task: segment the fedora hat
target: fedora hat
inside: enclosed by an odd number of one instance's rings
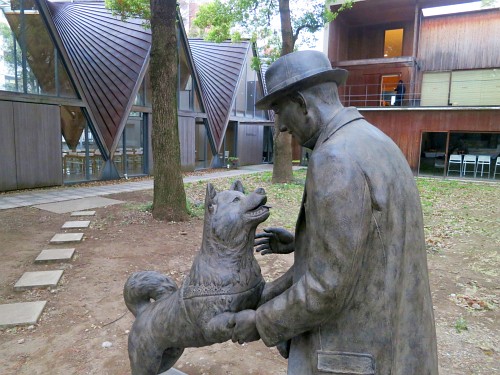
[[[260,109],[269,109],[275,100],[294,91],[307,88],[319,83],[328,82],[335,82],[338,86],[344,84],[347,78],[348,73],[345,69],[333,68],[327,56],[322,52],[311,50],[306,51],[298,51],[282,56],[271,65],[266,72],[265,78],[268,94],[256,102],[256,107]]]

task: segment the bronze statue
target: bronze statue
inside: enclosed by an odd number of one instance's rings
[[[257,251],[264,253],[294,252],[294,266],[280,278],[265,285],[259,309],[234,313],[233,341],[251,341],[260,336],[267,346],[276,346],[288,360],[288,375],[331,374],[354,374],[431,375],[438,374],[435,329],[427,266],[420,199],[412,173],[402,153],[392,140],[365,120],[355,108],[344,108],[339,101],[337,87],[346,81],[346,70],[332,68],[328,59],[323,53],[315,51],[300,51],[282,57],[268,68],[265,79],[269,93],[256,104],[260,109],[273,109],[281,131],[289,131],[301,145],[313,149],[309,162],[302,204],[294,235],[281,229],[271,228],[256,238]]]
[[[181,355],[185,347],[199,347],[227,341],[232,338],[234,322],[230,313],[257,307],[264,284],[260,269],[253,252],[254,239],[256,227],[269,217],[269,208],[265,204],[267,199],[264,189],[258,189],[249,195],[245,195],[241,184],[238,180],[229,190],[217,193],[212,185],[208,183],[205,204],[205,219],[202,246],[194,261],[189,274],[179,288],[170,278],[157,272],[150,271],[138,272],[130,276],[124,287],[124,297],[127,306],[136,318],[129,335],[128,348],[131,367],[133,375],[155,375],[170,369]]]

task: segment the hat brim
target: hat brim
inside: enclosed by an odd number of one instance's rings
[[[324,71],[310,76],[298,81],[292,83],[263,97],[263,98],[256,102],[255,107],[258,109],[271,109],[272,104],[281,97],[298,90],[307,88],[323,82],[335,82],[339,86],[346,82],[348,74],[347,70],[336,68],[330,70]]]

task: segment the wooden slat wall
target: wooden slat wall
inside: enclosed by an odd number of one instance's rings
[[[191,171],[195,169],[195,118],[191,117],[183,117],[179,116],[178,119],[179,132],[179,136],[181,152],[181,165],[183,170]]]
[[[424,18],[422,23],[419,46],[419,60],[422,71],[434,71],[468,69],[491,68],[500,67],[500,13],[498,9],[461,13],[452,15]]]
[[[413,171],[417,171],[420,154],[420,140],[422,132],[445,132],[449,131],[458,132],[500,132],[500,111],[495,109],[487,110],[462,110],[458,109],[446,110],[368,110],[364,111],[360,109],[361,114],[371,123],[376,126],[393,139],[400,148],[407,159]]]
[[[246,125],[240,124],[238,127],[238,156],[240,165],[245,165],[258,164],[262,163],[263,153],[263,137],[264,127],[257,125]]]
[[[413,22],[401,21],[396,23],[353,28],[349,30],[349,37],[342,40],[340,44],[347,44],[348,53],[347,54],[347,60],[353,60],[377,58],[384,58],[384,50],[385,30],[404,28],[403,37],[403,47],[402,56],[411,56],[412,54],[414,29],[413,26]]]
[[[0,112],[1,116],[0,123],[0,158],[2,166],[0,169],[0,191],[15,190],[17,187],[16,168],[15,145],[15,127],[14,123],[12,102],[0,101]]]
[[[60,185],[63,183],[62,176],[62,169],[60,115],[60,110],[58,106],[43,105],[23,103],[13,103],[13,108],[15,128],[17,187],[19,189],[48,186]]]

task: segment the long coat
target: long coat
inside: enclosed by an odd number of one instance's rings
[[[389,137],[363,119],[355,108],[344,108],[322,132],[310,157],[302,206],[295,232],[295,259],[293,269],[293,284],[284,292],[261,306],[256,313],[256,325],[263,341],[269,346],[291,339],[288,367],[288,375],[329,374],[369,374],[416,375],[437,374],[437,352],[433,311],[428,276],[420,199],[412,173],[402,153]]]

